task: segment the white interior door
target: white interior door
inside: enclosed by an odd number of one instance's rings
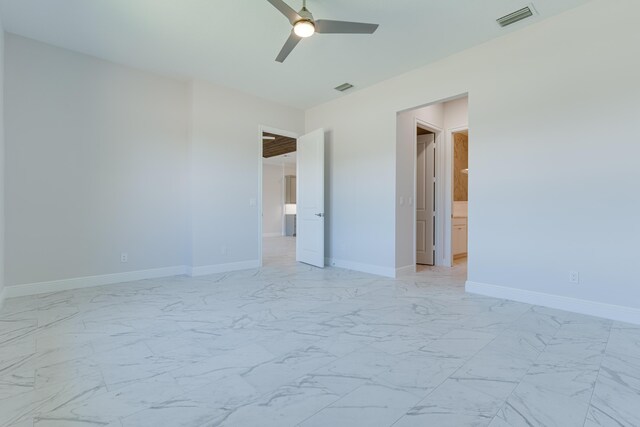
[[[435,193],[435,137],[432,133],[428,135],[419,135],[417,141],[417,167],[416,200],[416,262],[419,264],[434,265]]]
[[[324,226],[325,222],[324,211],[324,148],[325,142],[323,129],[318,129],[297,139],[297,226],[296,261],[324,268]]]

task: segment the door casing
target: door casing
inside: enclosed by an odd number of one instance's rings
[[[257,217],[258,223],[258,254],[259,266],[263,267],[263,172],[263,133],[266,132],[297,139],[300,135],[296,133],[264,125],[258,125],[258,143],[257,148],[258,156],[258,195],[257,199],[258,213]]]
[[[445,225],[443,220],[446,213],[444,208],[446,200],[443,200],[445,179],[443,174],[444,168],[443,156],[444,134],[443,129],[431,123],[416,118],[414,122],[413,133],[414,142],[413,159],[413,201],[417,200],[417,132],[414,131],[419,127],[432,132],[435,134],[435,173],[436,179],[435,192],[435,208],[436,216],[434,234],[435,232],[435,248],[434,265],[447,266],[446,260],[443,256],[445,251],[443,247],[447,237],[445,234]],[[416,266],[417,262],[417,213],[415,207],[412,211],[413,225],[413,265]],[[449,233],[449,242],[450,240],[450,231]],[[448,222],[450,227],[451,221]]]

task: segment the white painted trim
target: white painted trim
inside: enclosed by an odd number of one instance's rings
[[[6,287],[2,287],[4,288],[0,289],[0,312],[2,311],[6,297]]]
[[[141,280],[183,275],[196,276],[259,268],[259,260],[252,260],[233,263],[204,266],[195,267],[189,266],[177,266],[153,269],[75,278],[11,286],[7,286],[0,291],[0,310],[4,299],[25,296],[64,291],[68,290],[130,282]]]
[[[404,267],[396,268],[395,278],[405,276],[412,275],[416,273],[416,264],[412,265],[409,265]]]
[[[19,285],[9,286],[5,286],[5,294],[6,298],[10,298],[47,293],[57,292],[74,289],[99,286],[148,279],[184,275],[186,271],[185,265],[161,268],[118,273],[95,276],[82,277]]]
[[[443,130],[442,128],[436,125],[424,120],[417,118],[415,118],[415,127],[422,127],[423,129],[431,131],[435,133],[442,132]],[[417,143],[417,133],[416,135],[416,145]]]
[[[262,234],[263,238],[276,237],[282,237],[284,234],[280,232],[276,232],[272,233],[264,233]]]
[[[396,269],[392,267],[385,267],[374,265],[359,263],[345,260],[341,260],[333,258],[325,258],[325,264],[329,266],[351,270],[381,276],[393,278],[397,277],[396,276]]]
[[[262,150],[262,133],[264,132],[271,133],[291,138],[298,139],[300,135],[294,132],[293,132],[286,130],[276,128],[263,125],[260,125],[260,147]]]
[[[251,260],[249,261],[244,261],[232,263],[192,267],[194,266],[187,267],[186,275],[187,274],[192,277],[208,275],[250,269],[260,268],[261,264],[260,260]]]
[[[264,132],[276,134],[292,138],[298,139],[299,135],[296,133],[263,125],[259,125],[258,128],[258,170],[257,206],[258,218],[258,267],[262,267],[263,263],[263,246],[262,242],[263,234],[263,157],[263,134]],[[283,236],[284,234],[284,216],[283,214]]]
[[[588,315],[624,322],[640,325],[640,309],[574,298],[496,285],[467,281],[465,287],[466,292],[542,306]]]
[[[282,212],[281,219],[281,236],[286,236],[286,166],[283,161],[280,177],[281,176],[280,196],[280,200]]]
[[[467,97],[469,93],[468,91],[465,93],[445,98],[440,98],[421,104],[402,108],[396,112],[401,113],[414,110],[419,109],[433,105],[446,103],[452,101]]]
[[[434,263],[436,266],[443,265],[448,266],[439,260],[444,260],[443,251],[447,248],[443,245],[444,241],[441,237],[445,231],[442,220],[445,214],[444,205],[441,201],[442,197],[442,190],[441,183],[445,178],[444,170],[439,164],[439,159],[442,155],[443,135],[443,129],[422,119],[414,118],[414,130],[417,126],[435,133],[435,148],[436,168],[435,172],[436,184],[435,207],[436,215],[435,228],[433,232],[435,236],[435,246]],[[417,214],[416,209],[417,201],[417,151],[415,148],[413,151],[413,210],[412,214],[413,220],[413,264],[416,265],[417,261]],[[417,147],[417,133],[414,131],[414,147]]]

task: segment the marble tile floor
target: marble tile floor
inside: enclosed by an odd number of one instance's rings
[[[290,236],[284,236],[280,237],[269,237],[263,238],[263,266],[267,267],[286,266],[294,264],[296,255],[296,237]]]
[[[452,269],[431,268],[398,281],[334,268],[319,269],[274,259],[274,264],[259,269],[197,278],[177,277],[142,281],[7,300],[0,316],[0,426],[264,426],[395,426],[640,426],[640,327],[545,308],[464,293],[465,264],[459,264]]]

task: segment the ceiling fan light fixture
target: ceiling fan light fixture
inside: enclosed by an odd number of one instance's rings
[[[296,46],[305,38],[310,37],[316,33],[321,34],[373,34],[378,28],[378,24],[345,21],[327,20],[318,20],[314,19],[313,15],[306,7],[306,0],[303,0],[303,6],[301,10],[297,11],[293,9],[283,0],[266,0],[285,16],[293,28],[290,34],[275,60],[276,62],[283,63]]]
[[[315,32],[315,27],[314,23],[308,20],[302,20],[295,23],[294,27],[294,31],[296,35],[302,38],[306,38],[312,36]]]

